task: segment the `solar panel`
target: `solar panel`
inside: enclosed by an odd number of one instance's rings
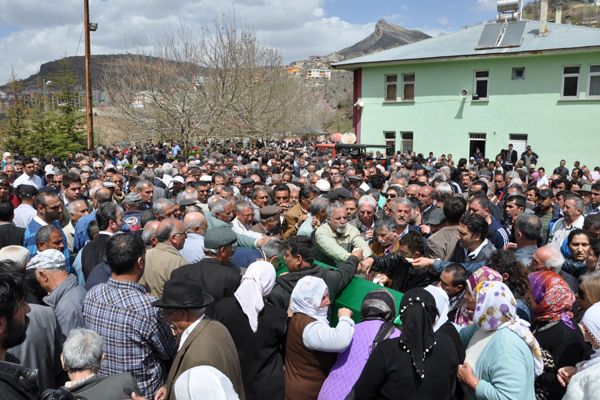
[[[475,50],[511,47],[517,47],[521,45],[523,33],[527,22],[525,21],[518,21],[514,22],[507,22],[506,24],[498,23],[492,23],[485,25]]]
[[[492,48],[496,47],[497,42],[500,32],[502,28],[502,24],[495,23],[491,23],[484,26],[484,28],[482,32],[478,43],[475,50]]]
[[[509,22],[505,33],[501,41],[497,47],[520,47],[522,40],[522,36],[527,22],[524,21]]]

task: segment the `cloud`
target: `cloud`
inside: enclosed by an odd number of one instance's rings
[[[448,17],[444,16],[437,18],[437,22],[441,25],[445,26],[450,25],[450,21],[449,21]]]
[[[274,0],[127,0],[126,6],[119,0],[91,1],[90,8],[90,20],[99,24],[98,31],[91,33],[92,54],[121,53],[141,45],[152,43],[164,32],[173,32],[181,25],[197,28],[208,26],[215,17],[233,14],[241,25],[255,31],[263,45],[279,49],[286,61],[306,58],[310,55],[324,55],[348,46],[362,39],[372,32],[374,24],[352,24],[337,17],[327,16],[324,7],[324,0],[305,0],[301,2]],[[0,0],[0,25],[11,26],[0,35],[0,83],[8,81],[13,67],[18,78],[25,78],[37,72],[42,63],[68,56],[83,55],[84,45],[81,37],[83,13],[81,0]]]
[[[477,6],[479,10],[484,11],[489,11],[496,10],[497,8],[497,0],[477,0]]]

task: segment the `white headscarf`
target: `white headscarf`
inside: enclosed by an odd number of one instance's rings
[[[438,316],[433,327],[434,332],[438,331],[442,325],[448,321],[448,314],[450,306],[449,298],[447,294],[444,290],[439,287],[431,285],[429,285],[423,289],[427,291],[434,297],[437,309],[438,309]]]
[[[263,298],[269,294],[274,286],[276,277],[275,270],[272,264],[266,261],[256,261],[248,267],[242,279],[239,287],[234,294],[240,305],[244,313],[248,318],[252,331],[256,333],[258,326],[258,315],[264,307],[264,302]]]
[[[592,336],[598,342],[600,342],[600,303],[595,303],[585,312],[582,318],[581,323],[587,331],[588,334]],[[600,349],[596,349],[589,360],[583,361],[577,364],[578,371],[588,368],[593,365],[600,363]]]
[[[302,313],[318,320],[325,322],[327,322],[327,308],[320,308],[321,303],[326,290],[327,290],[327,286],[323,279],[312,276],[306,276],[299,280],[292,292],[291,297],[291,309],[293,313]]]
[[[210,366],[197,366],[186,371],[178,377],[174,385],[175,396],[177,400],[239,400],[239,396],[235,391],[231,382],[228,377],[215,368]]]

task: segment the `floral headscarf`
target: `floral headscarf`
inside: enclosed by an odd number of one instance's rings
[[[568,326],[572,329],[576,329],[572,321],[573,314],[571,310],[575,300],[575,296],[564,279],[556,272],[548,271],[531,272],[528,276],[530,284],[530,291],[537,305],[533,309],[536,320],[547,322],[563,321]]]
[[[495,281],[487,281],[479,284],[476,290],[477,294],[476,301],[476,305],[473,318],[475,323],[479,325],[480,329],[490,332],[498,330],[502,328],[508,328],[524,340],[531,350],[534,358],[535,375],[538,376],[543,372],[543,364],[540,346],[535,338],[529,329],[529,324],[518,317],[516,310],[516,301],[511,291],[504,283]]]
[[[502,282],[503,280],[502,275],[498,272],[488,267],[484,266],[475,271],[467,280],[465,290],[470,293],[471,297],[476,298],[475,288],[481,283],[487,281],[497,281]],[[455,318],[455,323],[460,326],[469,326],[473,321],[473,310],[469,310],[465,302],[463,302],[458,311]]]

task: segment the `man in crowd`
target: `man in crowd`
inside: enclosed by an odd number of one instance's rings
[[[24,184],[33,186],[39,190],[43,185],[42,180],[39,176],[35,175],[35,164],[32,158],[26,158],[22,160],[23,168],[23,174],[21,175],[14,181],[13,186],[15,189]]]
[[[187,263],[194,263],[198,262],[204,258],[204,236],[207,229],[207,225],[206,220],[203,214],[199,212],[191,212],[186,214],[183,220],[187,235],[184,245],[180,252],[187,261]]]
[[[173,218],[169,218],[159,222],[156,236],[158,243],[155,247],[146,253],[145,268],[144,276],[140,280],[140,284],[146,287],[149,293],[157,298],[161,296],[164,285],[171,275],[173,271],[183,265],[188,264],[188,261],[181,255],[180,250],[183,249],[187,234],[184,224],[178,220]]]
[[[299,194],[299,202],[287,211],[284,215],[284,226],[283,239],[287,239],[295,235],[302,224],[307,217],[311,204],[312,200],[318,196],[319,194],[317,189],[311,186],[306,186],[301,188]]]
[[[23,184],[22,183],[16,191],[18,197],[21,203],[15,210],[13,222],[15,226],[22,228],[26,228],[37,213],[34,207],[35,198],[38,194],[38,190],[35,186]]]
[[[582,229],[584,221],[583,210],[584,208],[582,199],[574,195],[570,194],[565,196],[564,205],[562,209],[563,211],[564,217],[559,219],[553,226],[550,236],[549,243],[558,248],[562,248],[565,243],[570,232],[575,229]]]
[[[83,304],[85,326],[99,334],[103,340],[104,357],[98,375],[105,376],[130,371],[144,396],[152,400],[167,375],[165,366],[172,358],[176,351],[176,345],[169,325],[152,305],[155,298],[147,294],[145,288],[138,283],[144,273],[145,257],[145,247],[141,238],[136,233],[124,233],[110,237],[107,247],[107,261],[113,273],[107,283],[97,285],[89,291]]]

